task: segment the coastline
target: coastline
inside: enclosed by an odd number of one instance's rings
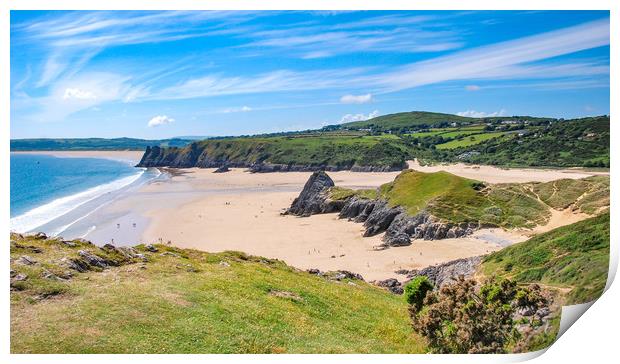
[[[78,219],[79,223],[65,233],[67,238],[81,237],[100,245],[108,243],[121,246],[149,243],[169,243],[175,246],[213,252],[236,250],[255,255],[279,259],[300,269],[347,270],[361,274],[367,280],[378,280],[398,276],[393,272],[400,269],[417,269],[457,259],[487,254],[527,239],[530,235],[585,218],[559,212],[550,224],[530,231],[504,231],[500,229],[483,229],[467,237],[434,241],[417,240],[409,246],[378,250],[373,248],[381,243],[382,234],[372,237],[362,237],[363,225],[338,218],[338,214],[325,214],[302,218],[279,215],[301,191],[311,172],[248,173],[244,168],[233,168],[227,173],[213,173],[213,168],[168,169],[151,169],[162,172],[161,176],[124,190],[102,203],[97,202],[91,211]],[[423,167],[415,162],[410,162],[410,167],[427,172],[443,170],[465,177],[496,183],[535,181],[547,181],[563,178],[582,178],[592,175],[582,171],[521,169],[508,170],[485,166],[478,168],[461,164],[441,166]],[[339,171],[329,173],[337,186],[359,189],[364,188],[375,188],[394,179],[401,172],[363,172]],[[137,158],[140,152],[115,151],[81,151],[77,152],[35,152],[62,157]]]

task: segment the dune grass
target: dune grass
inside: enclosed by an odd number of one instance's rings
[[[147,256],[148,262],[124,261],[115,255],[89,244],[77,242],[77,247],[68,247],[58,240],[39,240],[12,236],[11,265],[14,274],[28,274],[28,279],[19,282],[11,293],[11,352],[16,353],[418,353],[426,350],[423,340],[411,331],[405,301],[398,296],[359,280],[332,281],[297,270],[279,261],[232,252],[214,254],[156,245],[158,252],[151,252],[138,245],[137,251]],[[48,269],[60,275],[69,269],[60,264],[61,257],[75,257],[79,248],[118,262],[119,266],[82,273],[73,272],[73,276],[66,281],[42,277]],[[18,264],[16,259],[26,254],[38,262],[33,265]]]

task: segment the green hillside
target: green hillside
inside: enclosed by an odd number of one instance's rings
[[[423,340],[411,331],[406,303],[401,297],[359,280],[333,281],[294,269],[279,261],[232,252],[214,254],[159,245],[152,249],[142,246],[131,249],[100,248],[80,240],[64,243],[60,240],[27,238],[11,234],[11,353],[418,353],[426,350]],[[69,268],[70,264],[81,266],[84,272]]]
[[[141,165],[146,166],[203,166],[210,163],[241,165],[247,166],[257,163],[306,166],[328,166],[345,169],[356,167],[402,168],[409,156],[408,147],[396,136],[387,135],[375,136],[361,135],[357,133],[316,133],[267,137],[248,137],[213,139],[193,143],[184,148],[169,148],[152,151],[147,151]]]
[[[474,163],[509,166],[562,166],[609,167],[610,151],[610,120],[608,116],[561,121],[555,121],[549,124],[516,126],[518,130],[510,132],[505,131],[502,137],[495,138],[479,143],[466,143],[470,138],[463,138],[464,143],[452,142],[436,146],[438,150],[427,153],[428,159],[446,162],[462,161]],[[496,128],[488,133],[498,132]]]
[[[606,283],[609,262],[610,226],[610,216],[608,212],[601,215],[539,235],[525,242],[513,245],[490,255],[485,258],[480,271],[487,276],[507,277],[522,283],[540,283],[557,288],[565,293],[565,304],[574,304],[592,301],[601,295]]]

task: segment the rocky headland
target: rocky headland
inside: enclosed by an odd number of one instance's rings
[[[316,171],[310,177],[299,196],[294,200],[291,206],[283,213],[300,216],[309,216],[314,214],[331,213],[338,212],[340,218],[364,224],[365,230],[362,236],[367,237],[386,232],[383,238],[384,244],[377,248],[384,248],[410,245],[413,239],[433,240],[462,237],[470,234],[483,226],[474,222],[456,224],[445,222],[433,216],[426,211],[422,211],[415,215],[411,215],[403,208],[399,206],[389,206],[388,202],[382,199],[371,199],[354,195],[341,199],[332,199],[329,192],[335,185],[332,179],[323,171]]]

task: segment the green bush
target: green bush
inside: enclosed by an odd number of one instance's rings
[[[426,276],[417,276],[407,284],[404,289],[404,296],[407,303],[414,306],[418,308],[422,307],[424,299],[426,296],[427,292],[432,291],[433,285]]]

